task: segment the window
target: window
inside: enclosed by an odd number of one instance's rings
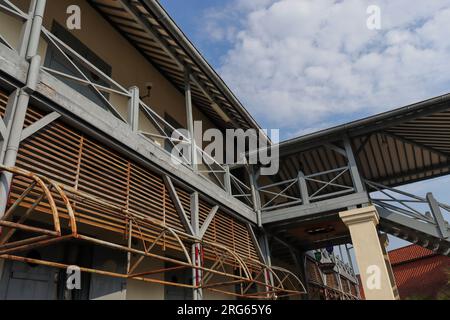
[[[52,28],[52,33],[62,41],[69,46],[88,61],[94,65],[106,75],[111,76],[112,68],[73,35],[58,23],[54,21]],[[79,78],[83,78],[80,74],[72,65],[61,53],[58,49],[52,46],[49,46],[44,64],[48,68]],[[108,111],[107,104],[92,87],[64,77],[60,77],[61,82],[62,81],[78,92]],[[110,86],[96,74],[80,64],[81,63],[76,63],[77,67],[94,83],[107,87]],[[108,100],[108,94],[102,93],[102,94]],[[74,58],[67,54],[74,62]]]

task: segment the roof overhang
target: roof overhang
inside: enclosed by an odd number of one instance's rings
[[[141,0],[137,1],[127,0],[110,1],[106,0],[88,0],[91,5],[122,35],[159,71],[180,91],[184,91],[186,76],[186,71],[189,71],[189,76],[192,88],[192,98],[195,105],[217,125],[221,128],[259,129],[259,126],[227,86],[180,29],[157,0]]]
[[[284,180],[297,174],[300,167],[306,174],[321,172],[345,165],[345,159],[326,146],[331,143],[343,148],[341,141],[346,138],[350,140],[358,165],[361,174],[364,179],[381,183],[387,186],[396,186],[436,177],[449,173],[450,163],[450,93],[427,100],[338,126],[282,142],[278,145],[282,165],[280,174]]]

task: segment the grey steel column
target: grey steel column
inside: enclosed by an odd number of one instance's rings
[[[272,265],[271,256],[270,250],[268,237],[266,233],[264,231],[261,235],[259,240],[262,253],[264,256],[266,265],[270,267]],[[270,272],[270,274],[268,278],[266,273],[265,278],[268,283],[272,286],[274,286],[274,281],[273,276]]]
[[[46,4],[46,0],[37,0],[34,11],[33,19],[30,32],[28,44],[26,54],[26,59],[30,59],[36,55],[38,51],[39,42],[40,38],[43,20]]]
[[[25,58],[27,53],[28,46],[31,29],[33,23],[33,19],[28,19],[23,25],[20,37],[20,43],[18,46],[18,51],[20,56]],[[36,10],[36,6],[37,0],[32,0],[29,7],[28,14],[31,18]]]
[[[11,105],[14,109],[10,122],[7,127],[8,135],[8,140],[4,141],[4,152],[3,165],[10,167],[15,165],[21,139],[22,131],[30,97],[30,93],[35,89],[38,79],[40,64],[40,56],[37,55],[32,58],[28,75],[26,88],[18,89],[18,95],[12,95],[13,99],[17,98],[16,102],[12,101]],[[8,172],[4,172],[0,178],[0,219],[3,215],[6,208],[7,199],[13,175]]]
[[[187,128],[190,136],[191,142],[191,146],[190,151],[191,155],[190,160],[191,160],[191,164],[194,170],[197,171],[197,153],[195,141],[194,130],[194,126],[192,106],[191,88],[190,77],[190,70],[186,66],[185,75],[185,92],[186,108]]]
[[[191,224],[193,232],[195,237],[200,237],[200,232],[199,209],[199,203],[198,192],[191,193],[191,202],[190,200],[191,208]],[[201,258],[201,252],[202,248],[200,243],[193,243],[191,249],[192,262],[196,266],[201,266],[202,263]],[[192,268],[193,281],[193,285],[197,285],[201,284],[202,280],[202,270]],[[203,300],[203,294],[202,289],[193,289],[193,300]]]
[[[229,165],[224,165],[224,181],[225,191],[230,195],[232,195],[232,187],[231,180],[230,169]]]
[[[351,267],[353,271],[354,269],[354,267],[350,252],[350,249],[349,249],[347,244],[345,244],[346,251],[348,260],[349,260],[349,264]]]
[[[427,193],[426,198],[429,204],[431,211],[432,214],[436,222],[437,226],[437,227],[443,239],[447,239],[449,236],[448,230],[445,219],[443,218],[442,213],[440,209],[439,203],[437,202],[432,193]]]
[[[254,166],[250,166],[250,175],[249,177],[251,189],[253,208],[257,215],[257,221],[258,227],[262,228],[261,207],[261,200],[259,192],[258,184],[257,182],[259,174],[259,171],[255,172]]]
[[[364,188],[363,184],[357,165],[351,145],[350,141],[347,137],[344,141],[345,150],[346,152],[350,170],[354,186],[356,192],[364,192]]]
[[[36,0],[34,9],[29,36],[23,35],[23,39],[28,39],[27,51],[26,58],[30,62],[27,77],[26,85],[10,97],[16,101],[9,101],[9,106],[11,109],[6,111],[11,115],[8,115],[7,132],[7,138],[4,142],[2,148],[2,163],[6,166],[15,166],[17,155],[21,139],[22,131],[31,93],[36,89],[39,79],[41,59],[37,52],[43,20],[43,14],[45,10],[46,0]],[[12,174],[4,172],[0,178],[0,219],[4,214],[8,196],[12,179]]]

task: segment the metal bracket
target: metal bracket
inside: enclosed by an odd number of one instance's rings
[[[211,210],[203,223],[199,232],[199,237],[201,240],[204,236],[208,228],[216,214],[219,208],[219,206],[214,206]]]
[[[61,117],[61,115],[60,114],[56,112],[52,112],[39,120],[35,122],[23,130],[21,136],[21,142],[23,141],[48,125],[57,119]]]
[[[186,214],[182,204],[179,198],[176,190],[170,177],[166,175],[163,176],[164,182],[169,192],[170,197],[174,204],[176,210],[184,227],[186,231],[192,235],[195,235],[194,231]]]

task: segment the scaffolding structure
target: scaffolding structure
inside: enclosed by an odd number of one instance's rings
[[[82,241],[127,253],[128,258],[126,274],[92,268],[80,267],[80,271],[108,276],[194,289],[203,289],[241,298],[270,299],[306,294],[304,285],[296,275],[286,269],[268,265],[248,257],[241,257],[232,250],[223,245],[201,239],[174,229],[153,219],[126,208],[121,207],[44,177],[19,168],[8,168],[0,165],[0,172],[8,172],[14,174],[14,185],[21,185],[24,190],[8,207],[4,215],[0,220],[0,226],[7,229],[0,243],[0,258],[10,260],[43,265],[58,268],[68,268],[69,265],[52,261],[30,258],[18,255],[22,252],[66,241],[75,240]],[[124,239],[116,236],[119,241],[103,240],[100,231],[94,237],[84,234],[80,225],[94,227],[98,230],[113,230],[107,225],[112,219],[126,231],[125,238],[128,245],[123,245]],[[195,270],[197,276],[194,284],[184,284],[156,279],[151,277],[169,271],[187,268]],[[174,267],[134,272],[145,259],[155,259],[173,264]],[[87,216],[90,212],[109,212],[108,217],[98,218],[94,224]],[[51,217],[51,227],[44,228],[35,225],[37,219],[46,219],[42,215]],[[17,229],[27,234],[22,240],[10,241]],[[194,259],[201,262],[196,264],[189,253],[189,248],[193,245],[198,245],[201,251],[195,251]],[[163,254],[167,249],[180,253],[178,258],[167,257]],[[223,288],[238,285],[240,289],[233,291]],[[227,280],[216,281],[217,276]],[[140,244],[134,244],[134,240],[138,240]]]

